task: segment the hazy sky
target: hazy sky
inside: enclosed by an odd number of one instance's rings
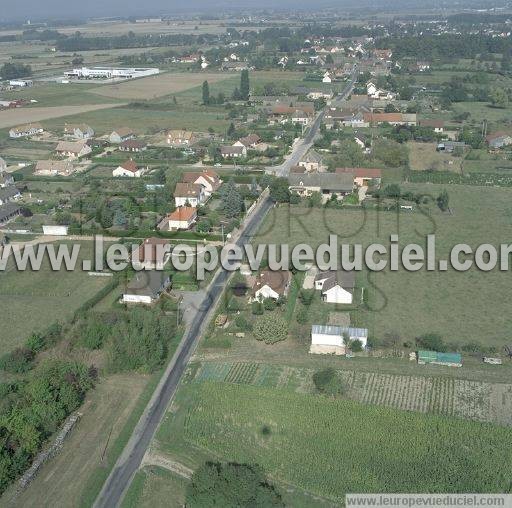
[[[72,0],[25,0],[21,2],[8,2],[8,0],[0,0],[0,18],[5,20],[18,19],[56,18],[63,19],[75,17],[128,16],[132,15],[169,14],[190,11],[207,11],[211,12],[228,11],[235,8],[238,13],[245,7],[262,8],[311,7],[311,2],[307,0],[240,0],[236,1],[228,0],[186,0],[146,0],[142,2],[138,0],[88,0],[84,1]],[[341,7],[349,3],[353,4],[354,0],[315,0],[314,5],[317,9],[320,5],[337,6]]]

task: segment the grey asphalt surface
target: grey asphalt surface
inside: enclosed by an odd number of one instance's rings
[[[168,366],[145,411],[138,423],[130,439],[106,481],[94,504],[94,508],[113,508],[119,506],[128,488],[173,397],[203,330],[206,326],[216,305],[224,290],[231,273],[221,268],[216,274],[198,306],[187,330],[173,359]],[[278,176],[287,177],[291,166],[296,165],[311,147],[319,131],[324,114],[323,110],[317,116],[304,139],[297,143],[290,157],[280,166],[273,169]],[[268,211],[273,205],[268,196],[249,219],[243,232],[235,243],[239,246],[248,243],[259,227]],[[351,91],[356,78],[355,71],[345,89],[332,103],[338,106]]]
[[[149,446],[150,442],[172,399],[182,376],[185,370],[189,359],[195,348],[203,330],[206,326],[217,303],[225,288],[227,280],[232,273],[221,268],[214,277],[204,296],[200,305],[196,310],[196,314],[174,357],[175,361],[169,365],[146,410],[125,448],[104,485],[94,504],[94,508],[111,508],[119,506]],[[249,220],[242,234],[235,243],[239,246],[250,242],[251,237],[256,231],[268,211],[272,206],[272,201],[267,197]]]

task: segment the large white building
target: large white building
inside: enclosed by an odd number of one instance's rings
[[[102,67],[82,67],[80,68],[75,68],[69,71],[64,72],[65,76],[69,78],[80,79],[88,79],[92,80],[97,79],[131,79],[149,76],[159,74],[160,70],[157,68],[124,68]]]
[[[347,339],[350,341],[359,340],[364,348],[367,346],[368,334],[368,330],[363,328],[358,328],[342,326],[324,325],[312,325],[310,353],[319,354],[328,354],[343,355],[346,353],[347,345],[345,341]]]

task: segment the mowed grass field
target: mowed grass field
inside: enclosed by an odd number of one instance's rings
[[[484,272],[474,268],[467,272],[421,270],[417,272],[407,272],[402,268],[394,273],[390,271],[363,273],[361,282],[369,292],[369,310],[359,312],[357,319],[358,325],[368,327],[372,337],[383,337],[386,332],[398,332],[403,341],[410,341],[419,335],[433,332],[441,334],[447,344],[465,344],[473,342],[500,347],[509,343],[512,332],[512,318],[509,312],[507,299],[502,296],[508,294],[512,278],[509,272],[494,271]],[[415,207],[415,212],[384,212],[357,210],[314,209],[302,207],[277,207],[269,213],[254,243],[283,243],[294,245],[305,241],[314,247],[327,241],[329,234],[337,234],[339,243],[361,244],[365,246],[377,242],[389,245],[390,234],[399,234],[400,246],[415,242],[425,246],[426,234],[436,234],[437,259],[447,259],[451,247],[462,242],[475,248],[484,242],[498,246],[502,243],[509,243],[512,236],[512,191],[508,189],[451,185],[447,187],[452,214],[440,212],[436,205]],[[419,192],[436,197],[446,187],[435,185],[402,185],[403,190]]]
[[[63,270],[56,272],[52,271],[49,262],[46,258],[40,271],[16,271],[11,257],[5,271],[0,271],[0,307],[2,311],[0,315],[0,355],[20,346],[34,332],[42,331],[54,322],[62,322],[70,318],[77,309],[106,285],[111,279],[104,277],[94,277],[81,270],[81,259],[94,259],[92,250],[93,242],[81,242],[79,269],[70,272]]]
[[[512,465],[509,458],[511,452],[508,428],[434,415],[428,415],[360,404],[352,401],[307,394],[293,393],[276,389],[223,383],[206,382],[181,386],[173,410],[169,411],[157,433],[154,447],[193,468],[208,458],[260,464],[281,489],[303,490],[339,504],[347,492],[502,492],[509,488]],[[308,506],[320,506],[312,497]]]

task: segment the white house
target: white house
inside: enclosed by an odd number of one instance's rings
[[[94,135],[94,131],[89,125],[85,124],[65,124],[64,129],[64,135],[72,137],[78,139],[91,139]]]
[[[349,272],[341,270],[336,271],[328,271],[318,273],[315,278],[315,289],[321,291],[323,301],[328,303],[345,304],[349,304],[353,303],[353,295],[355,284],[355,272]]]
[[[136,273],[133,279],[129,282],[124,290],[122,299],[124,303],[141,304],[151,304],[158,300],[160,296],[170,285],[170,277],[165,273],[161,271],[149,270],[144,270]]]
[[[45,131],[40,124],[36,123],[24,125],[12,128],[9,130],[9,134],[10,138],[30,137],[41,133]]]
[[[267,298],[271,298],[276,300],[281,296],[287,295],[292,277],[291,276],[291,272],[283,270],[279,271],[272,271],[268,269],[263,269],[255,279],[252,286],[252,293],[255,300],[263,300]]]
[[[114,131],[110,134],[109,138],[109,142],[118,144],[128,140],[130,139],[134,139],[135,137],[135,133],[131,130],[133,129],[127,128],[125,127]]]
[[[137,164],[132,160],[128,160],[113,170],[113,177],[131,177],[140,178],[144,172],[144,168],[138,168]]]
[[[175,207],[186,206],[197,207],[205,202],[206,196],[202,185],[197,184],[185,183],[181,182],[176,185],[174,194],[175,202]]]
[[[225,159],[234,158],[241,158],[247,156],[247,148],[244,146],[220,146],[220,152],[221,156]]]
[[[197,209],[189,206],[179,206],[176,210],[165,217],[158,226],[159,230],[169,231],[184,230],[190,229],[197,219]]]
[[[330,73],[328,72],[326,72],[323,77],[322,82],[325,83],[332,83],[332,79]]]
[[[210,169],[203,169],[202,172],[187,172],[182,175],[182,182],[184,183],[197,184],[202,186],[204,194],[208,198],[216,191],[221,187],[222,181],[217,173]]]
[[[368,330],[363,328],[358,328],[338,326],[328,325],[312,325],[310,353],[317,354],[329,354],[342,355],[346,354],[347,348],[347,341],[351,342],[355,340],[359,340],[364,348],[367,346],[368,336]]]

